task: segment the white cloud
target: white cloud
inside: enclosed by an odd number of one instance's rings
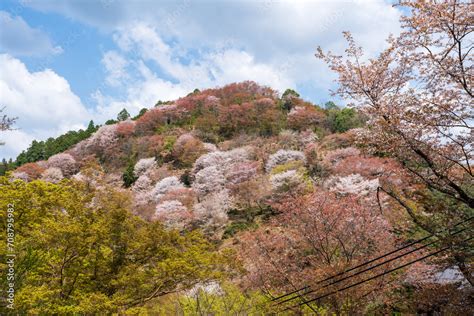
[[[0,132],[0,142],[4,143],[4,145],[0,145],[0,158],[10,159],[9,158],[15,159],[18,154],[29,146],[34,139],[34,135],[26,133],[25,131],[19,130],[15,130],[9,131]]]
[[[19,117],[16,126],[19,130],[2,134],[0,138],[4,139],[6,145],[0,147],[0,157],[13,157],[26,148],[25,144],[34,139],[43,139],[54,136],[69,130],[84,127],[91,116],[82,104],[80,99],[72,92],[67,80],[48,69],[38,72],[29,72],[25,65],[19,60],[7,54],[0,54],[0,93],[2,105],[6,107],[6,113],[10,116]]]
[[[186,64],[179,60],[177,56],[190,56],[191,54],[178,45],[168,44],[161,38],[156,28],[142,23],[138,23],[132,26],[118,30],[113,37],[120,51],[109,51],[104,54],[102,60],[107,72],[106,82],[113,86],[120,86],[121,91],[125,90],[125,97],[120,99],[109,95],[104,95],[99,89],[92,97],[97,102],[96,118],[102,121],[115,117],[116,113],[125,107],[132,115],[138,112],[141,108],[153,106],[158,100],[173,100],[183,96],[196,88],[202,89],[250,79],[271,87],[282,90],[288,87],[295,87],[295,83],[285,75],[286,71],[285,65],[281,66],[260,63],[256,62],[254,57],[247,52],[229,47],[217,48],[192,56],[191,61]],[[150,69],[151,64],[158,68],[166,75],[167,79],[162,78],[155,72]],[[128,79],[122,87],[123,79]]]
[[[115,32],[114,38],[118,46],[131,58],[146,61],[153,61],[167,75],[178,81],[180,85],[187,89],[202,88],[250,79],[269,85],[277,89],[282,89],[293,83],[285,76],[287,68],[256,61],[253,55],[246,51],[237,49],[231,46],[222,48],[214,47],[209,47],[207,52],[201,53],[193,53],[177,44],[169,45],[161,38],[158,28],[140,23]],[[186,57],[191,60],[188,64],[182,63],[178,57]],[[142,70],[144,64],[140,64]],[[145,73],[149,73],[148,69]]]
[[[127,79],[129,78],[129,76],[126,69],[128,65],[128,61],[121,55],[115,51],[108,51],[103,55],[102,62],[107,72],[106,83],[114,87],[119,86]]]
[[[185,0],[177,2],[130,1],[114,0],[68,2],[52,0],[44,1],[30,0],[25,5],[44,12],[56,12],[75,20],[98,28],[106,34],[112,34],[117,47],[104,53],[101,60],[107,74],[103,86],[92,96],[98,105],[91,115],[98,123],[114,117],[124,106],[133,114],[143,107],[149,107],[159,100],[169,100],[182,96],[196,88],[205,88],[223,85],[234,81],[253,80],[280,90],[287,88],[305,89],[306,95],[319,100],[319,92],[324,95],[321,99],[327,98],[327,91],[334,76],[323,63],[313,56],[318,45],[336,52],[342,52],[345,46],[341,32],[347,30],[352,32],[356,41],[372,55],[379,51],[385,44],[385,38],[391,33],[399,33],[399,9],[384,1],[341,0],[337,1],[285,1],[281,0],[245,1],[197,1]],[[44,81],[55,76],[64,80],[63,84],[73,97],[68,100],[83,107],[79,100],[70,90],[65,80],[49,70],[27,75],[33,77],[45,76]],[[46,100],[48,95],[62,95],[57,91],[49,91],[41,95],[45,104],[52,104],[51,100]],[[51,111],[53,116],[63,117],[64,108]],[[14,88],[13,92],[20,94],[14,104],[19,104],[22,93]],[[116,89],[119,93],[110,92],[110,87]],[[32,125],[38,124],[38,120],[32,120]],[[10,83],[15,82],[14,78],[8,78]],[[74,122],[68,122],[62,125],[69,126]],[[24,87],[21,81],[14,83]]]
[[[229,1],[194,1],[190,0],[157,2],[151,1],[134,1],[108,0],[92,2],[66,2],[57,0],[41,1],[31,0],[27,4],[40,10],[58,12],[77,20],[110,31],[128,27],[138,22],[154,26],[163,39],[177,39],[184,48],[203,48],[211,46],[218,42],[233,40],[241,48],[252,54],[257,60],[274,58],[304,52],[314,52],[316,44],[329,45],[341,42],[341,31],[351,30],[362,42],[363,46],[370,49],[380,47],[389,32],[398,33],[400,9],[392,6],[391,1],[371,0],[349,0],[327,1],[295,0]]]
[[[208,87],[238,80],[253,80],[280,89],[284,86],[295,88],[304,87],[311,95],[302,95],[314,98],[319,91],[327,91],[334,77],[324,64],[313,56],[318,45],[341,53],[346,45],[340,32],[350,30],[358,42],[372,55],[379,51],[385,44],[385,40],[389,34],[399,32],[399,9],[384,1],[341,0],[337,1],[289,1],[277,0],[225,2],[184,0],[177,2],[163,2],[141,1],[137,2],[108,0],[84,4],[80,2],[33,1],[28,4],[43,11],[54,11],[114,34],[114,39],[125,58],[147,63],[151,61],[158,65],[160,73],[152,75],[151,80],[156,83],[157,79],[172,85],[179,84],[182,89],[187,90],[197,87]],[[120,77],[124,74],[119,70],[115,73],[109,71],[108,84],[116,84],[115,75]],[[139,87],[143,82],[139,81],[134,84]],[[132,102],[126,98],[122,102]]]
[[[40,30],[32,28],[19,16],[15,17],[10,16],[10,14],[4,11],[0,11],[0,27],[1,31],[0,38],[0,50],[15,56],[40,56],[60,54],[64,50],[59,46],[54,46],[46,33]]]

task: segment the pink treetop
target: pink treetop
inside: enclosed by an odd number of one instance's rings
[[[51,168],[56,168],[60,169],[62,173],[65,177],[69,177],[76,173],[78,170],[78,164],[77,164],[75,159],[69,154],[65,153],[60,153],[50,157],[47,162],[48,167]]]

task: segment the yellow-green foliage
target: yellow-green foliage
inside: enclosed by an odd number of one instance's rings
[[[271,174],[276,174],[284,172],[291,170],[295,170],[304,172],[304,162],[299,160],[295,161],[296,160],[294,160],[287,162],[287,163],[275,166],[271,171]]]
[[[128,194],[105,188],[97,192],[79,183],[65,182],[54,184],[38,181],[27,183],[18,180],[13,182],[4,177],[0,177],[0,202],[2,231],[5,231],[7,204],[13,204],[15,217],[15,314],[50,315],[105,314],[121,312],[142,305],[152,298],[161,296],[173,291],[189,288],[197,282],[218,279],[236,267],[230,253],[217,253],[214,246],[206,240],[197,231],[184,234],[164,229],[160,224],[145,221],[130,212],[131,203]],[[5,288],[6,265],[3,259],[0,268],[2,275],[2,289]],[[5,243],[1,243],[0,257],[4,258],[7,251]],[[10,311],[5,309],[0,314],[5,315]]]
[[[213,292],[207,292],[201,289],[194,291],[194,293],[185,293],[171,297],[165,302],[151,308],[150,314],[163,315],[187,315],[191,316],[206,315],[222,316],[231,315],[268,315],[271,310],[272,306],[271,302],[269,298],[258,292],[243,293],[238,287],[228,284],[223,284]]]
[[[309,175],[309,173],[307,169],[304,165],[304,161],[290,161],[284,164],[275,166],[272,170],[271,173],[272,175],[282,173],[291,170],[296,170],[298,174],[301,178],[303,182],[304,186],[304,191],[307,192],[311,192],[313,189],[313,185]]]
[[[294,300],[293,302],[282,305],[277,305],[267,296],[258,291],[251,291],[243,292],[236,286],[228,283],[224,283],[218,288],[213,291],[205,291],[201,289],[196,291],[171,295],[155,305],[149,307],[146,312],[142,309],[142,315],[155,315],[172,316],[177,315],[190,316],[211,315],[216,316],[239,315],[250,315],[254,316],[275,315],[283,316],[296,315],[315,315],[314,311],[323,316],[327,316],[331,315],[326,308],[311,304],[312,310],[305,305],[298,309],[285,310],[286,308],[295,304]]]

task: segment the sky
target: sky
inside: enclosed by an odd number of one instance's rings
[[[311,1],[255,0],[237,1],[199,0],[156,1],[148,0],[78,0],[74,1],[54,0],[1,0],[0,5],[0,105],[9,116],[18,117],[15,131],[1,132],[0,158],[14,158],[34,140],[44,140],[73,129],[85,128],[92,118],[98,125],[115,116],[124,107],[134,116],[142,107],[151,107],[159,100],[174,100],[195,90],[222,86],[229,83],[250,80],[269,86],[281,92],[288,88],[295,89],[304,98],[318,105],[337,98],[330,95],[335,76],[314,54],[318,46],[342,54],[346,46],[341,32],[351,31],[355,39],[365,50],[368,57],[374,56],[383,49],[389,34],[399,34],[400,10],[389,1],[377,0],[315,0]]]

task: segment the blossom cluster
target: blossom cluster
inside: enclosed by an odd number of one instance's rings
[[[63,173],[60,168],[54,167],[50,167],[44,171],[41,177],[42,180],[53,183],[56,183],[60,181],[64,178]]]
[[[46,164],[48,168],[56,168],[60,170],[62,174],[66,177],[70,177],[78,171],[78,165],[75,159],[70,154],[66,153],[60,153],[55,155],[54,155],[49,158]]]
[[[145,174],[152,169],[153,169],[158,165],[153,157],[151,158],[147,158],[141,159],[135,164],[134,169],[134,174],[136,177],[140,177]]]
[[[361,196],[365,196],[372,192],[376,191],[379,186],[379,179],[372,179],[372,180],[365,178],[359,174],[352,174],[344,177],[331,176],[325,183],[324,186],[330,190],[342,194],[353,194]]]

